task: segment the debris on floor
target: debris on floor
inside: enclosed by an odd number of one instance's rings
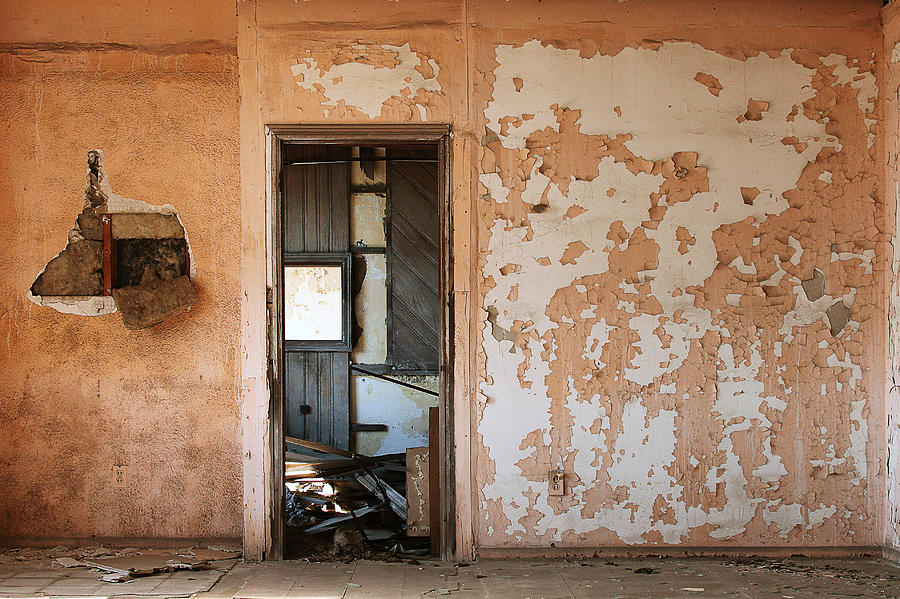
[[[179,570],[202,570],[222,567],[226,569],[241,556],[241,551],[196,547],[177,549],[139,549],[135,548],[115,549],[103,547],[66,548],[62,545],[51,549],[21,549],[5,551],[0,556],[0,563],[9,563],[17,561],[30,561],[49,562],[49,567],[70,568],[90,568],[98,573],[98,579],[104,582],[126,582],[138,577]]]
[[[287,523],[288,533],[287,551],[289,556],[317,559],[347,559],[378,556],[384,558],[394,555],[418,556],[428,554],[428,538],[407,536],[406,453],[368,457],[286,436],[285,472]]]

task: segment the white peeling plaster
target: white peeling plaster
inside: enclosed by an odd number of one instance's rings
[[[384,364],[387,358],[387,327],[386,318],[387,312],[386,257],[382,254],[363,254],[366,264],[366,274],[359,293],[355,299],[353,316],[362,329],[360,336],[351,354],[352,361],[361,364]]]
[[[507,329],[513,325],[510,314],[523,321],[532,320],[540,334],[555,326],[546,313],[548,303],[558,289],[566,286],[578,277],[605,271],[608,267],[608,254],[602,250],[616,247],[606,236],[612,224],[619,220],[629,234],[639,227],[651,205],[649,195],[657,191],[663,180],[662,175],[632,174],[608,157],[600,161],[599,176],[592,181],[571,181],[567,196],[543,174],[533,171],[525,193],[534,193],[539,199],[548,188],[547,199],[549,206],[542,214],[532,214],[529,219],[538,245],[522,241],[527,231],[525,227],[507,227],[506,223],[499,221],[492,227],[490,250],[483,273],[486,277],[493,276],[498,285],[489,294],[487,304],[498,307],[498,324]],[[584,254],[573,264],[562,265],[558,262],[570,242],[575,239],[581,240],[591,251]],[[572,205],[587,207],[592,217],[563,221],[563,216]],[[501,276],[500,269],[510,263],[523,266],[520,272]],[[520,285],[518,300],[509,300],[509,292],[516,283]],[[627,188],[610,199],[606,192],[609,187]],[[536,260],[544,255],[551,258],[551,266],[541,266]]]
[[[116,312],[117,308],[113,296],[34,296],[30,290],[26,293],[26,299],[39,306],[50,307],[62,313],[86,316],[102,316]]]
[[[352,244],[373,247],[386,247],[385,221],[386,199],[385,194],[370,193],[351,193],[350,198],[350,230]]]
[[[320,91],[328,101],[322,105],[335,108],[342,102],[374,118],[380,116],[384,103],[391,97],[415,96],[418,91],[441,92],[441,87],[437,80],[439,69],[433,58],[425,60],[412,51],[408,43],[402,46],[381,45],[381,49],[393,52],[398,63],[390,68],[359,62],[349,62],[338,65],[320,65],[311,57],[301,58],[299,63],[289,67],[299,87],[310,91]],[[427,78],[415,68],[428,65],[434,75]],[[417,103],[422,120],[426,120],[426,106]],[[361,45],[356,48],[362,55],[369,49],[366,45]]]
[[[797,522],[805,522],[804,527],[808,530],[819,524],[836,513],[836,506],[825,506],[820,503],[817,509],[808,511],[805,520],[803,515],[804,507],[797,503],[787,504],[779,504],[776,500],[768,503],[766,509],[762,511],[763,520],[769,525],[775,524],[781,538],[787,539],[790,531],[795,527]]]
[[[639,341],[634,344],[639,350],[637,354],[631,361],[632,368],[625,368],[625,379],[641,385],[647,385],[660,376],[665,373],[673,372],[682,366],[689,350],[689,337],[680,325],[669,320],[660,325],[660,319],[657,315],[641,314],[632,318],[629,322],[630,328],[637,331],[640,337]],[[663,334],[671,337],[667,347],[664,347],[663,340],[653,331],[661,326],[665,329]]]
[[[868,438],[868,422],[864,414],[864,410],[867,402],[865,398],[851,403],[850,422],[851,420],[850,445],[847,452],[853,461],[854,467],[854,474],[851,480],[851,484],[858,485],[867,478],[868,471],[867,464],[866,449]]]
[[[896,42],[892,50],[891,57],[891,62],[893,63],[900,62],[900,42]]]
[[[638,399],[627,403],[622,430],[589,436],[591,411],[572,407],[581,399],[569,397],[566,405],[576,418],[571,446],[580,479],[590,486],[601,478],[592,453],[609,435],[614,448],[651,456],[658,469],[644,472],[638,462],[614,470],[628,491],[628,499],[587,519],[582,513],[581,489],[574,489],[572,507],[559,515],[547,503],[546,484],[529,482],[515,463],[529,457],[534,448],[517,449],[515,441],[538,429],[548,445],[550,403],[544,382],[550,365],[538,357],[544,346],[530,338],[531,359],[520,382],[516,372],[525,356],[508,341],[498,342],[485,330],[484,343],[488,381],[480,387],[487,400],[478,428],[497,474],[482,487],[485,500],[497,500],[511,523],[506,534],[585,532],[608,527],[626,543],[644,543],[642,533],[659,531],[667,542],[677,542],[694,528],[713,523],[712,537],[727,538],[741,533],[764,499],[748,496],[740,461],[751,458],[738,453],[729,436],[736,431],[771,425],[763,409],[784,410],[787,402],[765,393],[760,372],[762,361],[757,340],[749,363],[735,364],[726,327],[714,323],[711,311],[697,307],[688,287],[703,284],[719,263],[711,233],[722,225],[752,218],[758,223],[789,208],[782,194],[794,188],[804,168],[824,146],[840,151],[840,142],[803,114],[787,119],[793,108],[814,96],[813,70],[791,61],[789,49],[773,59],[764,53],[741,62],[688,43],[663,43],[658,51],[626,48],[616,55],[582,58],[577,50],[561,50],[533,41],[520,47],[498,46],[493,97],[485,112],[489,128],[500,133],[502,118],[532,113],[534,118],[509,125],[500,142],[509,149],[522,149],[529,134],[547,128],[559,131],[552,104],[579,110],[581,133],[592,135],[633,134],[626,147],[646,160],[663,160],[680,151],[697,151],[700,165],[708,168],[709,191],[669,207],[657,230],[644,230],[658,245],[660,269],[639,273],[641,283],[649,281],[653,297],[662,305],[664,322],[680,311],[686,323],[664,330],[673,337],[673,353],[684,356],[690,340],[718,330],[723,338],[716,410],[723,434],[718,449],[725,463],[706,480],[708,485],[724,484],[724,509],[687,508],[678,499],[682,489],[661,467],[674,459],[674,422],[666,411],[651,419]],[[526,242],[526,227],[497,220],[490,229],[489,251],[483,273],[496,284],[485,296],[485,305],[498,307],[497,324],[508,329],[514,321],[531,322],[538,336],[557,327],[546,313],[550,297],[580,277],[608,270],[607,252],[615,245],[605,237],[613,222],[620,220],[629,235],[647,218],[651,193],[657,191],[663,177],[631,173],[608,157],[601,160],[595,180],[571,180],[567,196],[538,171],[542,160],[538,157],[522,196],[527,203],[545,195],[550,206],[543,212],[528,215],[534,238]],[[669,357],[654,333],[660,319],[637,313],[628,326],[639,331],[641,352],[627,370],[629,380],[645,385],[672,369],[662,365]],[[768,510],[781,531],[813,526],[836,511],[836,506],[823,506],[804,516],[799,503]],[[774,490],[786,470],[768,438],[761,447],[767,461],[753,473]],[[602,369],[601,349],[609,341],[610,329],[605,323],[592,329],[584,354]],[[788,330],[823,317],[826,306],[816,304],[811,311],[802,306],[784,320]],[[647,514],[660,493],[675,513],[676,525],[650,521]],[[761,121],[736,122],[750,98],[770,103]],[[556,261],[572,240],[581,240],[589,249],[573,264],[561,265]],[[492,200],[506,202],[508,193],[495,173],[480,177]],[[713,74],[724,86],[718,98],[693,80],[698,71]],[[532,532],[519,522],[536,492],[534,509],[544,514]],[[675,233],[684,226],[697,242],[681,255]],[[574,204],[589,209],[587,216],[565,222],[561,216]],[[740,187],[756,187],[762,192],[752,206],[742,202]],[[789,263],[798,266],[803,247],[791,236]],[[801,154],[780,140],[792,136],[809,147]],[[645,517],[621,518],[626,503]],[[732,265],[745,275],[756,270],[741,261]],[[781,270],[763,283],[775,284],[788,274]],[[620,308],[635,314],[636,303],[620,301]],[[499,269],[510,263],[521,268],[504,276]],[[507,299],[514,286],[519,290],[517,302]],[[551,258],[551,267],[538,264],[541,255]],[[865,418],[860,411],[857,432],[864,430]],[[514,77],[523,79],[521,91],[515,91]],[[797,280],[794,294],[806,298]],[[605,194],[611,186],[617,190],[612,199]],[[595,419],[602,405],[593,405]],[[622,118],[612,110],[620,105]]]
[[[518,520],[526,514],[528,500],[524,495],[522,472],[516,462],[529,456],[530,452],[520,450],[515,440],[521,439],[534,430],[542,431],[542,441],[549,446],[551,440],[549,434],[550,414],[545,377],[549,372],[549,364],[542,359],[532,359],[525,373],[526,379],[532,382],[530,388],[523,388],[515,374],[522,357],[518,352],[510,352],[513,344],[509,341],[497,341],[491,334],[490,323],[486,323],[483,332],[485,350],[490,356],[491,368],[495,373],[479,386],[486,405],[478,431],[490,437],[501,436],[504,441],[487,444],[489,455],[496,468],[495,479],[481,490],[485,499],[501,501],[504,513],[511,523],[505,533],[512,534],[517,531],[526,532]],[[528,345],[534,356],[539,356],[543,348],[540,342],[529,338]],[[534,489],[546,493],[546,483]]]

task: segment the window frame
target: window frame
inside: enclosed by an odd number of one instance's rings
[[[286,252],[283,256],[281,267],[282,271],[287,268],[294,267],[317,266],[341,266],[341,295],[342,313],[341,317],[342,333],[340,339],[316,340],[289,340],[284,338],[285,332],[281,332],[284,351],[316,351],[347,352],[351,351],[351,333],[352,301],[350,285],[351,281],[351,252],[305,253]],[[284,283],[284,272],[280,273],[281,293],[285,294]]]

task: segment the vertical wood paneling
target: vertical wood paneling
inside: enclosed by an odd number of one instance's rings
[[[440,323],[441,304],[439,298],[440,266],[440,220],[437,164],[426,162],[388,162],[389,199],[391,212],[388,258],[391,281],[390,298],[391,324],[389,341],[391,359],[395,370],[439,371]]]
[[[349,449],[349,354],[345,352],[285,351],[285,412],[288,435],[344,449]],[[313,253],[345,252],[349,250],[349,164],[339,163],[288,165],[283,168],[284,204],[284,252]],[[343,160],[349,157],[348,146],[286,146],[286,160],[297,162]],[[308,412],[303,414],[303,406],[309,406]]]

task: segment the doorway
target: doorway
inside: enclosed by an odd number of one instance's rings
[[[450,415],[451,361],[448,331],[451,319],[449,235],[448,132],[447,127],[399,127],[374,134],[372,128],[271,128],[277,137],[271,159],[278,191],[272,220],[275,262],[270,316],[272,365],[274,488],[273,492],[272,557],[297,557],[297,532],[313,531],[321,539],[304,547],[322,547],[321,538],[360,537],[368,549],[453,554],[453,521],[442,514],[452,503],[452,452],[444,450],[453,434]]]

